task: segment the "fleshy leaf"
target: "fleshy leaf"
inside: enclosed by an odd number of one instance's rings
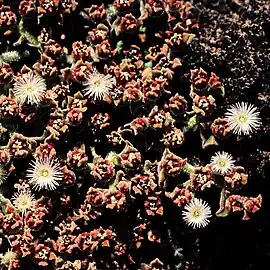
[[[68,64],[74,64],[74,62],[75,62],[73,57],[71,56],[73,55],[66,55],[66,60]]]
[[[1,194],[0,195],[0,205],[3,213],[6,213],[7,204],[11,204],[12,203]]]
[[[146,62],[144,66],[146,67],[144,68],[152,68],[153,64],[152,61],[148,61],[150,62]]]
[[[10,51],[6,52],[1,55],[0,56],[0,64],[7,63],[9,63],[16,62],[22,58],[27,57],[30,55],[29,51],[25,50],[27,51],[22,52],[16,51]]]
[[[225,88],[224,87],[220,87],[218,88],[214,88],[210,90],[212,91],[210,91],[213,96],[220,96],[224,97],[225,95]]]
[[[209,146],[212,145],[218,145],[218,143],[213,135],[212,135],[206,139],[201,133],[202,144],[202,148],[204,149]]]
[[[142,26],[140,26],[139,31],[141,33],[145,33],[146,29],[146,27]]]
[[[21,36],[20,39],[24,39],[27,40],[29,46],[33,47],[37,47],[37,48],[41,49],[41,45],[37,38],[34,36],[29,32],[25,29],[24,24],[22,19],[19,23],[19,32]]]
[[[218,211],[216,212],[216,216],[219,217],[225,217],[229,215],[230,211],[226,209],[225,205],[226,197],[226,190],[223,188],[220,195],[220,207]]]
[[[118,52],[122,51],[123,47],[123,41],[121,40],[119,41],[118,41],[116,45],[116,49]]]
[[[189,165],[188,163],[184,165],[183,170],[188,173],[190,173],[188,174],[194,173],[194,168],[190,163]]]
[[[189,119],[186,126],[185,126],[183,130],[184,132],[184,133],[190,130],[196,131],[194,130],[196,130],[198,126],[197,120],[197,116],[196,114],[190,118]]]

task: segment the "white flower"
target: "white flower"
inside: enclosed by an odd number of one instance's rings
[[[38,104],[39,104],[42,98],[42,96],[46,90],[46,84],[44,79],[39,75],[33,72],[29,72],[24,74],[20,77],[16,78],[16,82],[14,84],[14,88],[13,90],[15,98],[21,103]]]
[[[50,160],[46,158],[47,159],[37,159],[31,164],[31,168],[28,169],[26,177],[29,178],[29,183],[35,187],[33,188],[39,190],[43,189],[54,190],[59,186],[59,181],[61,181],[63,176],[60,166],[60,164],[56,163],[55,164],[53,160]]]
[[[2,266],[9,267],[11,262],[17,258],[17,254],[15,252],[8,250],[6,253],[2,254],[0,254],[0,265]]]
[[[250,104],[243,102],[241,103],[237,103],[234,105],[230,106],[225,114],[225,117],[229,124],[229,127],[232,132],[239,135],[248,135],[258,128],[259,127],[261,123],[260,119],[259,114],[256,107]]]
[[[23,213],[27,212],[25,211],[34,207],[36,201],[34,195],[27,189],[23,189],[18,192],[15,193],[12,198],[13,203],[15,207],[19,212]]]
[[[115,83],[115,78],[113,78],[110,74],[106,74],[106,75],[100,73],[96,70],[95,70],[91,73],[87,74],[86,79],[86,81],[82,84],[87,88],[83,89],[84,95],[95,100],[103,100],[105,96],[109,96],[110,90],[114,87]]]
[[[231,155],[226,152],[222,151],[224,152],[217,152],[213,157],[212,155],[210,163],[211,161],[212,170],[216,173],[224,175],[225,174],[231,170],[234,166],[235,161],[233,159]]]
[[[0,185],[2,185],[5,181],[6,180],[8,175],[7,174],[6,170],[0,165]]]
[[[194,198],[194,199],[184,207],[185,211],[182,212],[183,218],[187,225],[193,227],[193,229],[199,228],[207,226],[209,222],[209,218],[212,216],[211,213],[211,209],[207,203],[201,199]]]

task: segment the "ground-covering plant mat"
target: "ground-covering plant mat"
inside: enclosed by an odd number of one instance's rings
[[[240,0],[195,0],[190,2],[177,0],[120,0],[110,1],[70,0],[36,0],[10,1],[0,0],[0,260],[1,269],[136,270],[219,269],[266,269],[269,265],[270,187],[269,183],[270,137],[269,99],[270,87],[270,1]]]

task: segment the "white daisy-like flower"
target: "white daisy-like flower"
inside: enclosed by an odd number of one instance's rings
[[[50,160],[47,158],[43,159],[37,159],[31,163],[31,169],[30,167],[27,171],[26,177],[30,180],[28,180],[31,185],[33,185],[33,188],[37,190],[47,189],[48,190],[55,190],[59,185],[59,181],[61,181],[63,176],[59,163],[56,163],[52,160]]]
[[[27,210],[33,208],[35,204],[36,201],[34,195],[27,189],[22,189],[14,194],[12,197],[13,204],[15,207],[19,212],[24,214]]]
[[[234,166],[235,160],[233,160],[232,156],[226,152],[222,151],[223,152],[218,152],[213,156],[211,158],[210,164],[212,167],[212,169],[215,173],[223,175],[230,171]]]
[[[209,224],[209,219],[212,215],[211,214],[211,208],[204,200],[195,198],[185,206],[183,211],[182,213],[183,219],[187,225],[193,227],[193,229],[205,227]]]
[[[46,83],[44,79],[39,75],[33,72],[28,72],[17,78],[13,86],[13,90],[15,98],[21,103],[38,104],[42,101],[42,96],[46,90]]]
[[[87,74],[86,79],[86,81],[82,84],[86,87],[83,90],[85,96],[89,98],[93,98],[93,100],[103,100],[105,96],[109,96],[110,92],[115,85],[116,83],[115,78],[108,74],[105,75],[100,73],[97,70],[93,69],[95,70],[91,73]]]
[[[257,107],[254,106],[245,102],[239,103],[239,102],[235,104],[230,106],[225,114],[225,119],[228,121],[230,130],[234,133],[240,135],[248,135],[257,129],[261,124],[259,113],[257,110]]]
[[[5,169],[0,165],[0,185],[2,185],[5,181],[6,180],[8,175]]]
[[[2,266],[9,267],[12,261],[16,259],[17,258],[17,254],[14,252],[10,250],[9,249],[6,253],[2,254],[0,254],[0,265]]]

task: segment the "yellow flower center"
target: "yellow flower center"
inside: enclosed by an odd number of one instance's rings
[[[28,199],[29,198],[22,198],[21,205],[23,207],[24,207],[28,206],[28,202],[29,204]]]
[[[222,168],[226,167],[226,162],[224,160],[220,160],[218,163],[219,167],[223,167]]]
[[[194,210],[193,212],[193,216],[196,218],[200,216],[200,211],[198,210]]]
[[[31,85],[27,85],[24,87],[24,91],[27,93],[29,93],[33,92],[33,87]]]
[[[96,79],[93,83],[93,84],[95,87],[99,87],[101,83],[100,84],[101,78],[102,77],[100,77],[96,78]]]
[[[238,120],[242,123],[246,123],[248,120],[248,115],[246,114],[241,114],[238,116]]]
[[[44,168],[40,170],[40,174],[42,177],[46,177],[50,174],[49,173],[48,169]]]
[[[100,80],[98,80],[94,82],[94,86],[96,87],[100,86]]]

